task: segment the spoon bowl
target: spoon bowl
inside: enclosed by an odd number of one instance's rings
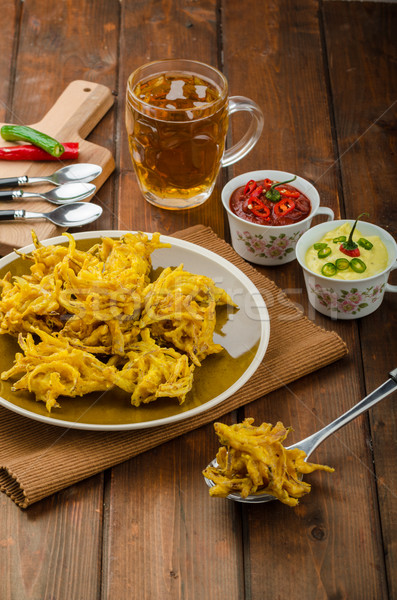
[[[308,437],[286,448],[288,450],[298,448],[306,453],[305,462],[320,443],[321,443],[329,436],[386,397],[397,389],[397,367],[389,373],[390,378],[379,387],[343,414],[320,430]],[[263,492],[258,492],[244,498],[238,493],[230,493],[227,497],[228,499],[243,503],[264,503],[277,499],[273,496]],[[205,481],[209,487],[214,487],[216,484],[204,476]],[[215,458],[207,467],[219,467]]]
[[[13,221],[45,219],[58,226],[65,227],[75,227],[89,224],[99,218],[103,212],[101,207],[97,205],[88,203],[76,203],[57,207],[52,211],[47,213],[31,212],[24,210],[10,210],[0,211],[0,221]]]
[[[75,202],[86,199],[96,191],[96,186],[89,183],[68,183],[44,193],[38,193],[26,192],[22,190],[8,191],[0,191],[0,200],[35,199],[43,199],[54,204],[66,204]]]
[[[21,186],[40,183],[50,183],[58,186],[69,183],[76,182],[90,182],[102,173],[102,168],[98,165],[87,163],[76,163],[63,167],[50,175],[38,177],[28,177],[27,175],[16,177],[4,178],[0,179],[0,188],[8,188],[17,186]]]

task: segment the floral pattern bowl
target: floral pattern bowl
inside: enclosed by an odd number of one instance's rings
[[[334,218],[334,212],[329,208],[320,206],[320,198],[317,190],[310,182],[298,176],[293,183],[294,187],[306,195],[311,203],[311,212],[304,220],[289,225],[271,226],[254,223],[241,218],[232,212],[230,205],[230,197],[235,190],[244,185],[250,180],[258,181],[266,178],[276,181],[285,181],[295,176],[289,172],[270,170],[257,170],[240,175],[230,180],[222,190],[222,202],[227,213],[233,247],[238,254],[247,261],[257,264],[267,266],[284,264],[292,261],[296,258],[295,251],[296,244],[301,235],[308,230],[315,215],[325,214],[330,221]]]
[[[297,259],[303,270],[307,292],[310,304],[319,312],[333,319],[354,319],[366,316],[375,311],[382,303],[385,291],[397,293],[397,286],[387,283],[388,278],[391,271],[397,269],[397,245],[393,237],[385,230],[371,223],[361,222],[357,225],[364,236],[378,236],[386,247],[389,259],[386,269],[373,276],[352,280],[345,280],[327,277],[313,272],[306,266],[306,253],[312,245],[322,239],[325,234],[348,222],[352,225],[354,221],[348,220],[339,220],[314,226],[302,236],[297,244],[296,251]]]

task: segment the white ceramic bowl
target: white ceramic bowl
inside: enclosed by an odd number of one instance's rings
[[[358,221],[357,228],[363,236],[378,236],[386,246],[389,258],[387,266],[384,270],[374,276],[353,280],[345,280],[330,278],[313,272],[307,267],[305,258],[308,250],[312,245],[320,240],[326,233],[335,229],[346,223],[353,225],[355,220],[345,220],[322,223],[313,227],[302,235],[296,246],[296,257],[303,270],[307,292],[310,304],[319,312],[333,319],[354,319],[363,317],[372,313],[381,305],[385,291],[397,293],[397,286],[386,283],[390,272],[397,268],[397,245],[393,237],[385,230],[371,223]]]
[[[303,233],[308,230],[315,215],[326,215],[329,221],[334,218],[334,213],[329,207],[320,207],[320,198],[317,190],[310,182],[298,176],[291,184],[308,197],[311,203],[311,212],[306,218],[294,224],[279,226],[270,226],[253,223],[245,220],[234,214],[230,208],[230,197],[235,190],[244,185],[250,180],[262,180],[266,178],[280,182],[292,179],[295,175],[288,172],[271,170],[257,170],[240,175],[227,182],[222,191],[222,201],[228,217],[233,248],[241,257],[250,262],[261,265],[278,265],[290,262],[296,258],[295,251],[296,243]]]
[[[224,387],[217,385],[217,393],[202,402],[188,401],[180,406],[177,401],[164,413],[156,402],[142,406],[142,410],[131,407],[130,402],[120,402],[117,417],[106,410],[117,402],[114,390],[109,390],[107,400],[107,393],[99,392],[81,399],[82,405],[77,406],[79,398],[62,401],[60,410],[47,413],[44,403],[38,402],[23,393],[11,393],[12,381],[0,381],[0,405],[21,415],[44,423],[63,427],[96,431],[121,431],[167,425],[181,421],[211,409],[227,399],[245,384],[262,362],[269,341],[270,331],[270,322],[265,302],[260,292],[248,277],[234,265],[222,257],[207,249],[186,241],[161,235],[161,242],[170,243],[171,247],[156,249],[151,255],[153,270],[183,263],[186,271],[205,275],[213,279],[216,285],[226,290],[238,305],[239,310],[231,313],[220,331],[214,333],[214,342],[222,344],[229,356],[237,360],[241,357],[241,375],[233,381],[222,373],[222,362],[212,365],[212,377],[224,378]],[[92,245],[91,240],[104,237],[119,238],[127,231],[107,231],[78,232],[72,236],[77,242],[87,240]],[[0,269],[15,274],[15,262],[22,261],[16,253],[12,253],[0,259]],[[0,353],[7,358],[7,369],[11,367],[14,353],[10,353],[10,336],[0,335]],[[45,246],[67,242],[64,235],[42,241]],[[33,245],[20,249],[20,253],[28,253],[34,249]],[[205,389],[212,390],[203,376],[201,385]]]

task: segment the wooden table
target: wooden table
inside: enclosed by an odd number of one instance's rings
[[[105,211],[91,229],[137,229],[169,233],[202,222],[228,241],[228,230],[220,200],[221,185],[232,176],[252,169],[271,168],[295,172],[315,183],[324,205],[331,207],[337,216],[352,218],[367,210],[372,221],[396,234],[396,46],[397,8],[396,4],[305,0],[254,0],[118,1],[2,0],[1,71],[1,121],[36,122],[71,80],[84,79],[103,84],[114,90],[115,104],[89,138],[112,149],[118,169],[98,192],[96,200]],[[335,475],[312,474],[313,491],[294,510],[276,502],[251,507],[209,497],[200,471],[217,450],[212,423],[46,499],[23,511],[3,495],[0,499],[0,599],[5,600],[183,599],[188,600],[303,600],[377,600],[397,597],[396,550],[396,415],[394,395],[343,429],[316,451],[315,460],[336,466]],[[195,58],[221,68],[228,78],[232,94],[250,96],[263,108],[266,123],[260,142],[247,158],[221,173],[216,191],[202,207],[186,212],[167,212],[147,204],[139,193],[128,152],[123,116],[125,83],[130,72],[146,61],[168,57]],[[283,267],[262,269],[321,327],[334,330],[348,343],[348,357],[224,417],[230,423],[249,415],[273,423],[279,420],[294,426],[296,441],[329,422],[383,382],[396,363],[396,298],[387,293],[381,309],[360,320],[336,322],[308,309],[302,274],[296,262]],[[235,117],[232,122],[229,144],[240,136],[246,124]]]

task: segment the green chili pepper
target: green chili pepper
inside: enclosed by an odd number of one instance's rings
[[[338,243],[345,242],[347,238],[345,237],[347,236],[340,236],[338,237],[337,237],[333,239],[333,243]]]
[[[349,264],[350,264],[348,260],[344,258],[340,258],[336,260],[335,265],[338,270],[345,270],[349,268]]]
[[[332,251],[331,248],[327,247],[320,249],[317,254],[318,258],[325,258],[330,255]]]
[[[314,249],[316,250],[320,250],[327,247],[327,243],[315,243],[313,246]]]
[[[282,182],[272,184],[272,185],[268,191],[266,192],[265,197],[269,200],[276,203],[277,202],[281,199],[281,195],[279,191],[274,188],[277,187],[293,181],[297,178],[296,177],[295,175],[292,179]]]
[[[8,141],[17,141],[19,140],[28,142],[42,149],[54,157],[58,157],[62,155],[64,151],[63,145],[53,138],[28,126],[10,125],[4,125],[0,131],[2,137]]]
[[[321,272],[322,274],[327,277],[330,277],[336,274],[337,270],[337,267],[332,263],[327,263],[322,267]]]
[[[367,250],[371,250],[373,248],[373,244],[368,240],[364,238],[360,238],[358,241],[358,243],[359,245]]]
[[[367,268],[365,263],[360,259],[356,258],[353,258],[350,262],[350,266],[355,272],[359,273],[363,273],[366,269]]]

